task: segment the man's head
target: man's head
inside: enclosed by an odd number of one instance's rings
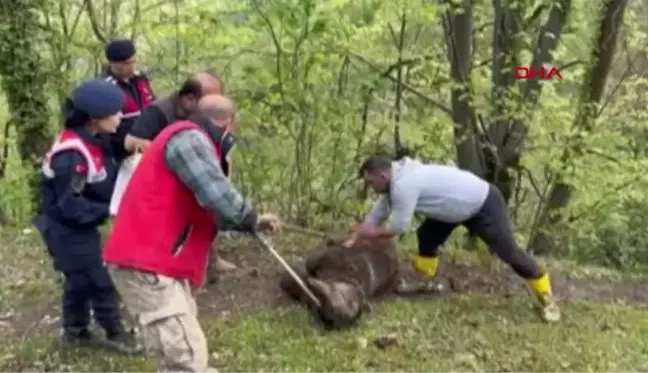
[[[374,155],[365,160],[360,167],[359,172],[359,176],[364,179],[367,184],[377,193],[388,193],[392,175],[392,159],[386,156]]]
[[[226,128],[229,132],[234,132],[235,126],[235,117],[236,109],[234,103],[228,98],[219,94],[209,94],[202,97],[198,102],[198,111],[206,117],[210,119],[217,127]]]
[[[132,41],[127,39],[118,39],[112,41],[105,46],[105,55],[109,63],[109,69],[112,74],[119,78],[126,79],[134,75],[135,56],[136,52],[135,47]]]
[[[217,94],[222,95],[224,92],[223,84],[219,75],[211,71],[202,71],[194,74],[185,81],[179,91],[180,102],[182,109],[189,113],[195,112],[198,107],[198,101],[205,95]]]

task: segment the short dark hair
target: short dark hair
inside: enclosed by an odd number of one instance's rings
[[[382,155],[372,155],[365,160],[361,165],[359,169],[359,177],[363,177],[365,173],[370,173],[372,174],[385,171],[390,170],[392,165],[392,158],[388,156]]]
[[[193,95],[199,98],[202,96],[202,87],[199,81],[194,78],[195,77],[190,77],[184,82],[179,91],[179,96],[184,96]]]

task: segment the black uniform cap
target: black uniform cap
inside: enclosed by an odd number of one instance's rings
[[[135,47],[132,41],[127,39],[118,39],[112,41],[106,45],[105,50],[105,55],[108,61],[115,62],[125,61],[135,55],[136,51]]]

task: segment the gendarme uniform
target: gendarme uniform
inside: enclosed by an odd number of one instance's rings
[[[140,71],[135,71],[133,75],[127,78],[119,77],[115,75],[109,70],[105,74],[104,79],[118,87],[124,94],[124,100],[121,108],[122,118],[117,133],[111,135],[117,155],[120,159],[128,156],[124,146],[125,137],[130,131],[135,122],[140,116],[143,110],[149,106],[156,98],[151,84],[147,75]],[[105,55],[108,61],[113,62],[120,62],[128,60],[136,54],[135,46],[131,40],[125,39],[118,39],[112,41],[105,46]]]
[[[75,89],[68,103],[71,110],[68,114],[64,128],[59,134],[44,157],[41,188],[43,214],[38,217],[35,222],[53,259],[55,269],[63,273],[65,278],[62,303],[63,333],[65,341],[90,342],[93,337],[88,328],[92,309],[97,322],[105,330],[108,343],[121,351],[128,352],[138,350],[132,335],[124,330],[120,317],[116,291],[101,258],[101,239],[98,227],[108,218],[108,206],[118,168],[113,158],[109,137],[104,134],[92,134],[87,126],[91,119],[111,116],[119,112],[124,100],[122,92],[110,83],[98,79],[85,82]]]

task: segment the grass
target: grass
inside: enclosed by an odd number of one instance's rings
[[[56,274],[53,270],[50,258],[45,253],[45,249],[36,232],[6,231],[0,231],[0,279],[2,283],[0,287],[0,308],[3,312],[22,305],[39,302],[45,297],[56,296],[60,292]]]
[[[47,255],[38,233],[33,230],[6,230],[0,230],[0,314],[17,307],[22,307],[27,304],[42,303],[43,297],[56,298],[60,291],[56,273],[52,270],[51,260]],[[622,272],[600,267],[582,265],[571,261],[562,261],[545,260],[555,268],[567,271],[575,277],[603,279],[618,281],[623,280],[648,278],[648,272],[626,271]],[[443,260],[448,260],[462,264],[480,266],[490,266],[495,269],[500,269],[505,266],[491,255],[478,252],[469,252],[458,249],[459,244],[455,242],[450,244],[443,252]],[[277,238],[277,246],[283,254],[289,252],[294,253],[297,248],[308,247],[303,244],[296,244],[291,241],[286,243]],[[416,245],[411,235],[400,243],[403,252],[411,252]]]
[[[542,324],[530,309],[528,299],[521,297],[507,298],[497,295],[471,295],[383,304],[354,329],[341,332],[327,333],[311,326],[312,321],[301,308],[289,311],[254,311],[219,319],[203,320],[212,353],[211,363],[222,371],[510,371],[647,371],[648,365],[648,311],[643,309],[577,302],[564,304],[564,320],[558,325]],[[0,350],[0,370],[5,371],[36,370],[79,371],[155,371],[155,364],[142,357],[126,357],[94,350],[66,350],[54,343],[54,336],[43,335],[26,341],[23,345],[5,346]],[[381,349],[373,342],[388,335],[395,338],[395,345]]]
[[[227,316],[207,317],[202,320],[209,342],[211,364],[223,371],[517,371],[648,371],[648,310],[644,308],[571,301],[562,304],[564,320],[555,326],[540,322],[526,297],[508,297],[498,294],[483,295],[473,294],[393,302],[380,305],[355,328],[342,332],[326,333],[314,327],[313,322],[303,309],[281,310],[232,310]],[[12,309],[17,314],[33,313],[37,316],[48,303],[58,298],[60,290],[49,260],[36,233],[0,232],[0,314]],[[156,371],[155,363],[143,357],[129,357],[101,350],[63,348],[53,333],[39,333],[35,330],[27,339],[6,335],[0,343],[0,371]],[[444,259],[471,264],[483,263],[482,257],[449,248]],[[615,279],[626,279],[612,271],[593,268],[579,271],[579,276]],[[386,336],[393,337],[397,343],[382,350],[374,342]],[[302,246],[277,241],[283,251]],[[573,268],[568,262],[559,268]]]

